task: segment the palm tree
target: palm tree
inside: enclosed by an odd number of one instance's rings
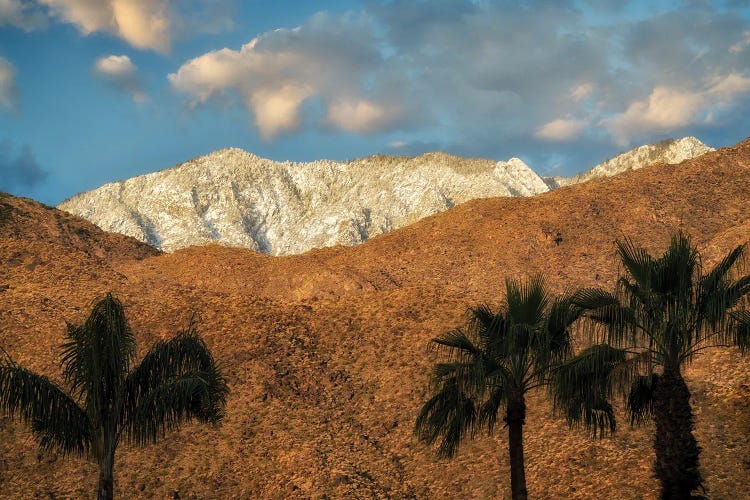
[[[135,339],[125,317],[122,304],[110,294],[97,303],[83,325],[67,325],[68,340],[62,346],[62,363],[64,379],[70,386],[69,393],[46,377],[32,372],[17,365],[9,358],[0,363],[0,409],[29,423],[42,449],[57,449],[63,454],[88,455],[99,464],[98,499],[113,499],[115,451],[121,439],[137,445],[152,443],[186,420],[195,419],[204,423],[217,423],[222,417],[228,389],[225,380],[207,347],[192,325],[171,340],[157,342],[137,366],[130,370],[135,354]]]
[[[680,371],[703,350],[712,347],[736,345],[745,350],[750,344],[750,311],[741,308],[750,293],[750,276],[735,278],[745,247],[737,246],[704,275],[700,254],[687,235],[679,233],[672,237],[670,247],[661,257],[655,257],[629,240],[617,243],[617,250],[626,274],[618,279],[614,294],[598,288],[581,290],[573,300],[585,313],[594,345],[566,363],[555,375],[556,404],[566,411],[570,422],[583,424],[590,428],[602,430],[604,426],[592,416],[597,410],[609,405],[609,399],[618,393],[625,398],[632,425],[653,417],[655,423],[655,473],[661,484],[661,499],[686,499],[703,486],[699,465],[699,448],[693,434],[693,415],[690,403],[690,392]]]
[[[485,428],[492,434],[500,411],[504,410],[503,419],[508,428],[508,445],[511,473],[511,490],[513,499],[525,499],[527,495],[523,443],[523,429],[526,413],[525,395],[535,388],[547,385],[552,368],[571,354],[570,326],[579,318],[580,310],[572,306],[568,296],[551,297],[542,278],[537,275],[525,283],[506,279],[506,299],[497,312],[485,305],[469,309],[468,327],[452,330],[433,340],[434,344],[448,350],[449,361],[437,364],[434,371],[435,394],[424,405],[417,418],[415,430],[419,438],[431,445],[440,438],[438,456],[451,457],[456,453],[462,440]]]

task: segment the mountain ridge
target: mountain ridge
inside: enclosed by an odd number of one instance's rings
[[[275,162],[237,148],[226,148],[163,170],[107,184],[64,201],[57,207],[90,220],[104,229],[128,235],[167,251],[215,242],[232,246],[239,246],[274,255],[298,254],[311,249],[339,244],[351,246],[472,199],[502,196],[535,196],[557,187],[617,173],[656,162],[676,163],[712,150],[694,138],[690,137],[638,148],[610,160],[575,178],[543,178],[517,157],[502,161],[461,157],[441,152],[432,152],[413,157],[378,155],[342,162],[323,160],[311,162]]]

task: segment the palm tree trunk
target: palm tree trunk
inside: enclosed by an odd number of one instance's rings
[[[114,493],[113,474],[114,476],[114,449],[107,451],[99,463],[100,467],[98,487],[98,500],[112,500]]]
[[[526,408],[523,396],[519,398],[508,402],[505,421],[507,422],[509,437],[509,454],[511,474],[511,492],[513,500],[526,500],[527,494],[525,471],[523,441],[523,426],[525,422],[525,414]]]
[[[702,479],[699,468],[699,457],[700,449],[693,435],[693,415],[690,403],[690,392],[678,368],[665,368],[664,373],[659,379],[654,394],[654,416],[656,427],[654,446],[656,456],[654,471],[661,484],[661,498],[667,500],[691,498],[692,491],[702,487]]]

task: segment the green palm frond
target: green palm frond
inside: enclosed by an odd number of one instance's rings
[[[618,368],[627,358],[627,351],[604,344],[597,344],[586,349],[576,356],[558,366],[553,374],[550,386],[555,408],[565,415],[570,425],[582,425],[596,435],[603,436],[607,431],[613,432],[615,428],[614,414],[609,400],[617,388],[613,376]]]
[[[478,416],[474,401],[464,393],[454,379],[448,379],[437,393],[424,404],[417,418],[415,426],[415,432],[420,439],[431,445],[441,438],[437,453],[440,457],[451,457],[456,453],[461,442],[466,436],[474,432]]]
[[[618,254],[623,265],[629,274],[642,286],[651,287],[653,264],[654,260],[646,250],[635,245],[632,239],[626,238],[625,240],[616,242],[617,250]]]
[[[658,383],[659,376],[654,373],[649,374],[636,377],[631,387],[627,400],[627,410],[631,421],[631,425],[640,424],[651,418],[653,414],[654,392]]]
[[[476,356],[482,353],[480,349],[467,334],[467,333],[460,329],[454,329],[444,334],[440,337],[433,338],[432,342],[440,347],[448,349],[450,355],[465,356]]]
[[[729,278],[731,273],[740,263],[745,253],[746,248],[745,245],[740,245],[731,250],[710,272],[701,278],[700,282],[702,287],[707,290],[711,290],[718,284],[725,281]]]
[[[40,439],[42,448],[57,448],[64,454],[84,455],[91,446],[90,422],[87,415],[72,398],[46,377],[38,375],[13,363],[9,360],[0,365],[0,408],[12,416],[19,415],[23,421],[31,424],[34,432]]]
[[[167,432],[176,428],[186,421],[194,418],[204,423],[214,423],[222,417],[222,405],[217,402],[211,393],[211,374],[179,376],[168,382],[159,385],[142,395],[137,406],[129,414],[124,423],[124,432],[129,442],[142,446],[147,444],[154,443]]]
[[[75,395],[86,395],[87,406],[94,405],[93,411],[98,412],[105,402],[116,398],[135,353],[135,343],[134,336],[127,322],[122,304],[111,294],[107,294],[105,298],[96,303],[90,315],[84,324],[78,326],[68,325],[68,341],[63,344],[62,366],[65,379],[71,384],[71,389]]]
[[[144,404],[147,408],[155,394],[163,394],[160,388],[171,386],[179,379],[202,380],[205,397],[201,406],[187,407],[186,418],[196,418],[202,421],[215,421],[221,418],[221,409],[224,405],[228,392],[227,384],[207,346],[192,325],[188,329],[170,340],[157,342],[139,364],[126,378],[124,383],[123,406],[121,418],[126,425],[137,425],[132,422],[139,420]],[[165,405],[170,405],[169,401],[165,401]],[[164,414],[171,418],[171,413]]]
[[[743,310],[730,313],[731,319],[731,325],[730,330],[733,336],[732,343],[740,348],[740,350],[744,353],[750,350],[750,310]]]
[[[541,323],[550,300],[542,275],[534,275],[528,281],[522,282],[512,279],[506,279],[506,308],[508,318],[515,324],[520,324],[535,325]]]
[[[482,403],[478,411],[478,427],[486,427],[488,434],[493,434],[492,433],[497,422],[500,409],[507,401],[507,391],[504,387],[500,386],[490,393],[488,398]]]

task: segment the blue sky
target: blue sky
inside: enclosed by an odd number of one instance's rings
[[[277,160],[346,159],[378,153],[415,154],[435,150],[496,159],[520,157],[539,173],[573,174],[631,147],[690,134],[715,147],[737,143],[750,134],[750,8],[747,1],[674,1],[644,2],[539,0],[527,2],[452,0],[235,1],[231,0],[0,0],[0,190],[55,204],[76,193],[115,180],[165,168],[224,147],[234,146]]]

